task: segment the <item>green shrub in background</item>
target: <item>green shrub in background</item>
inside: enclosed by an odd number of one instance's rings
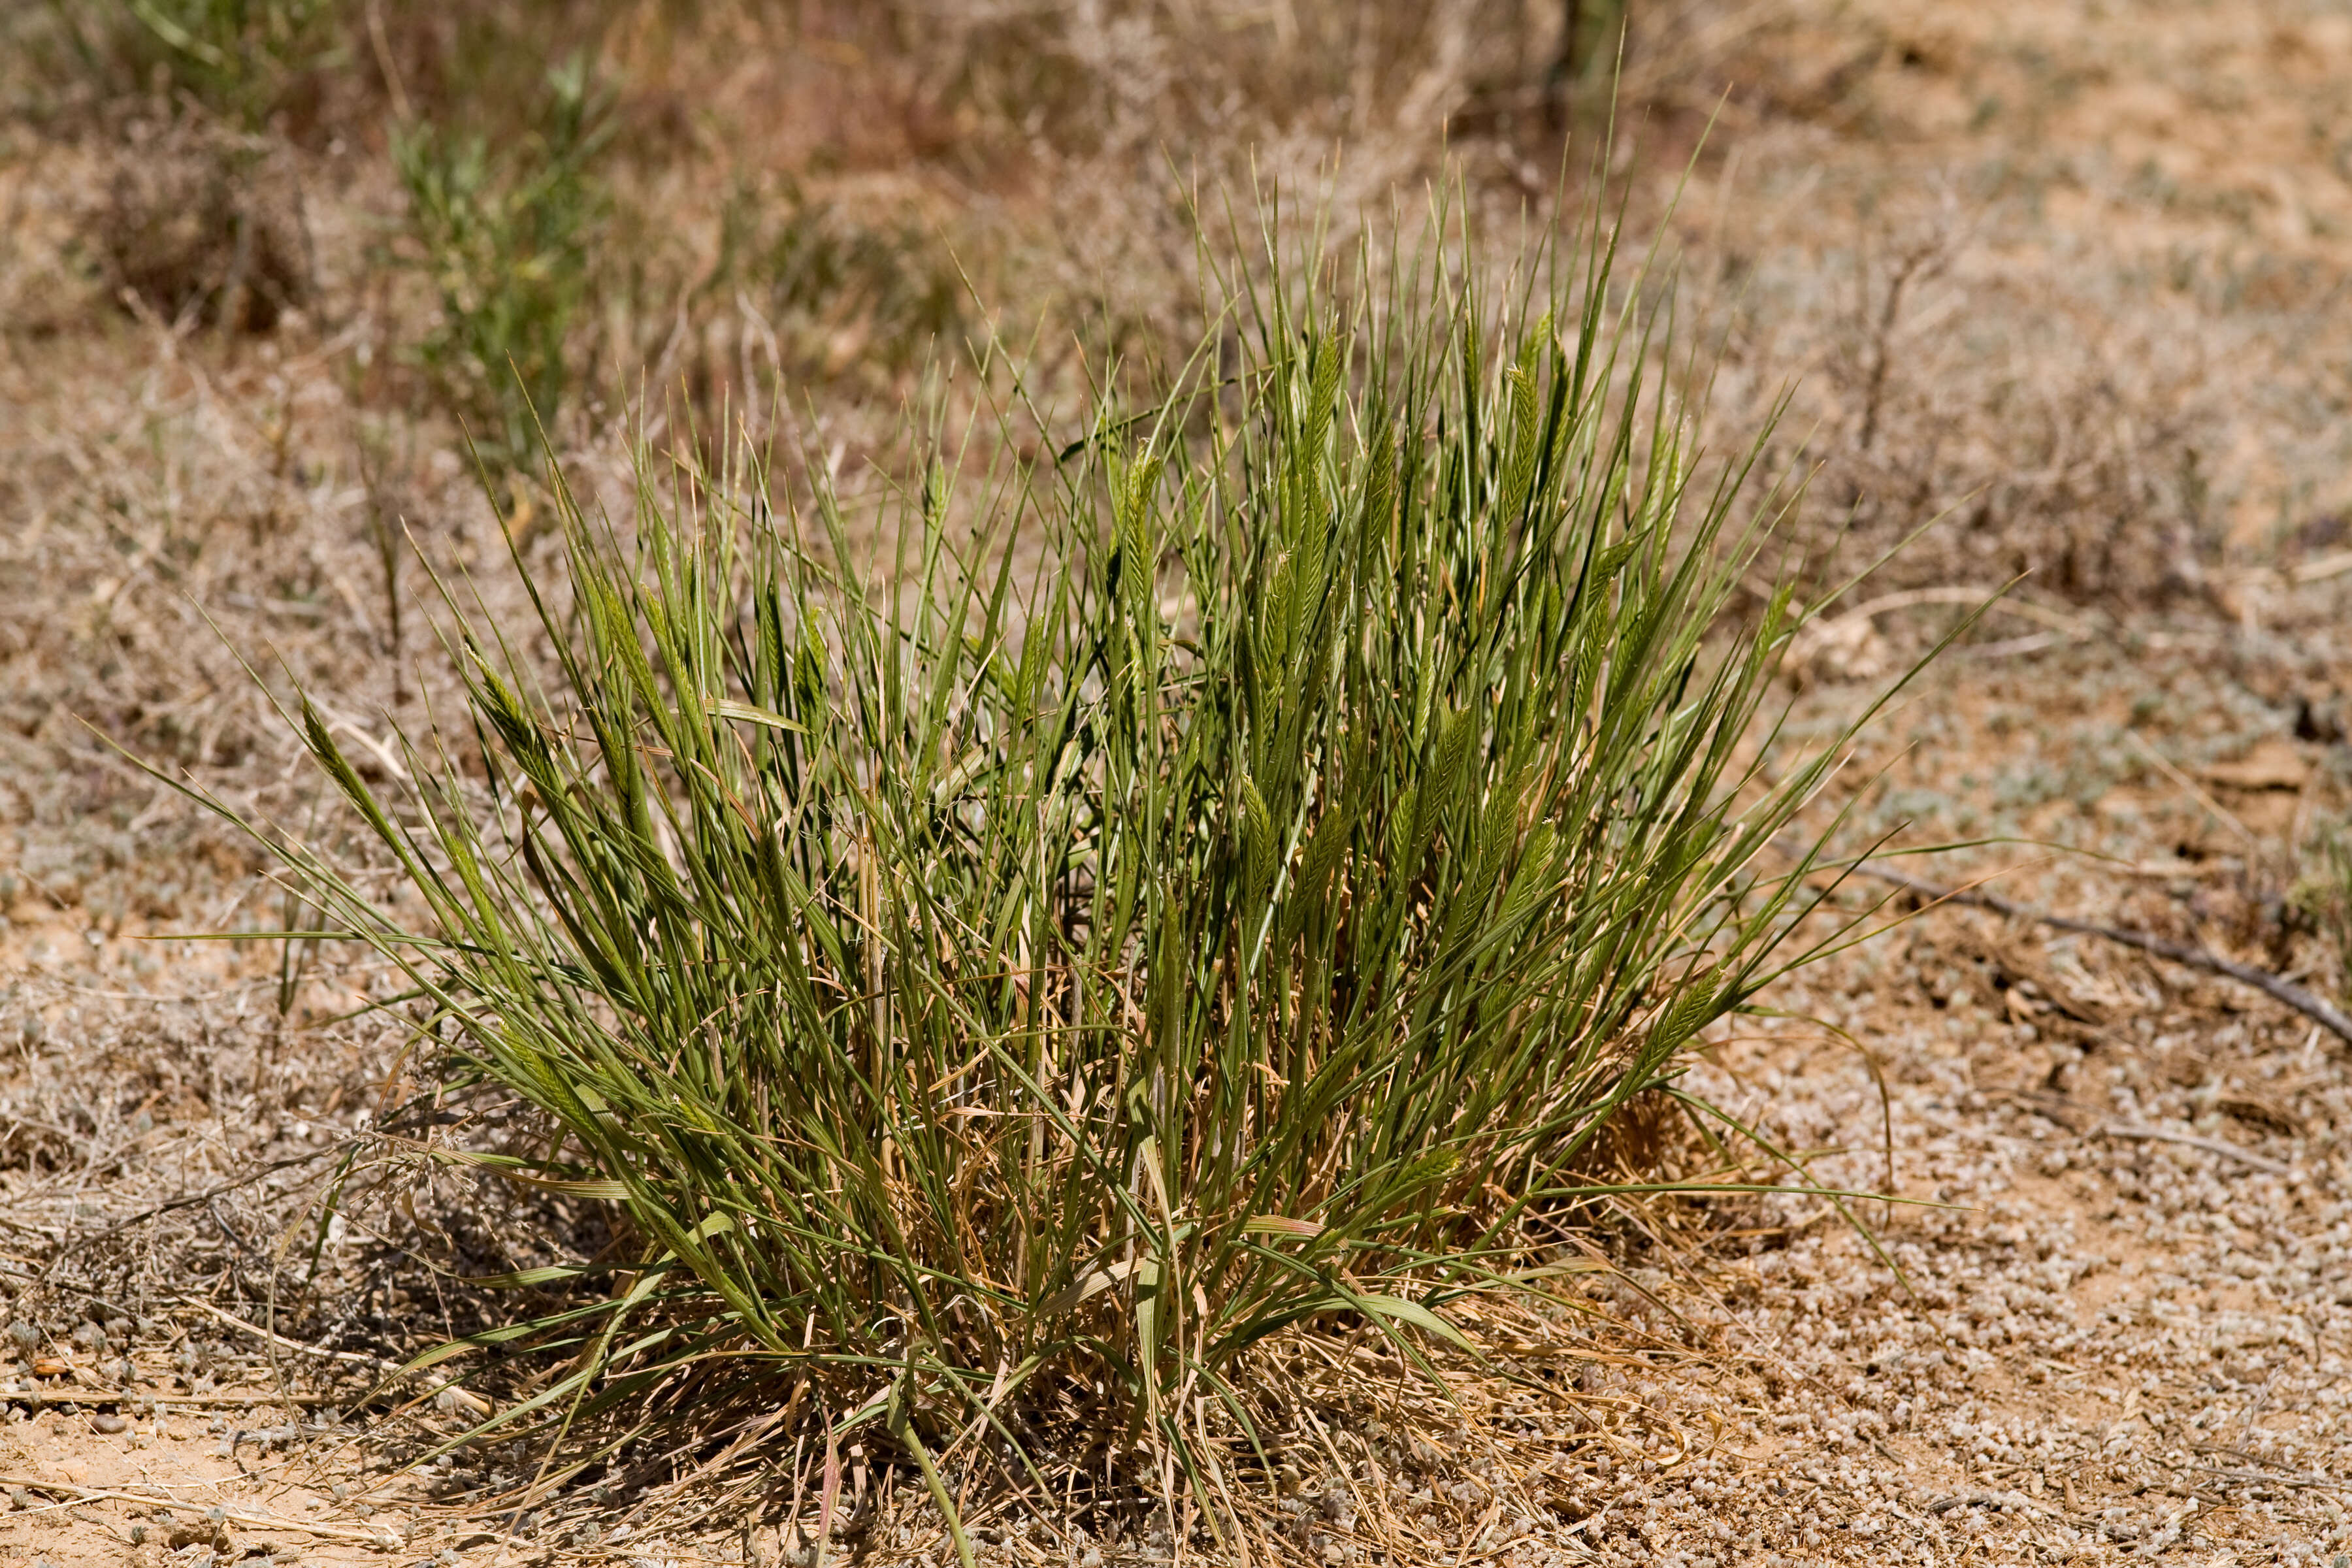
[[[545,108],[537,130],[495,149],[485,136],[456,134],[428,121],[398,129],[393,145],[395,165],[407,198],[412,259],[429,279],[438,300],[439,320],[420,342],[418,353],[445,404],[463,421],[479,457],[495,470],[530,467],[542,447],[541,422],[552,426],[569,392],[565,339],[590,297],[593,245],[610,206],[609,194],[593,167],[608,130],[584,56],[548,73]]]
[[[1672,1081],[1703,1026],[1745,1005],[1787,960],[1799,881],[1759,865],[1843,746],[1748,748],[1795,618],[1785,594],[1738,622],[1723,612],[1763,536],[1731,525],[1745,468],[1701,484],[1694,424],[1640,373],[1652,346],[1611,308],[1604,247],[1576,279],[1497,303],[1414,263],[1344,310],[1301,266],[1254,283],[1245,362],[1219,385],[1189,379],[1139,419],[1106,410],[1060,464],[974,463],[945,442],[885,518],[872,565],[830,490],[795,501],[749,462],[719,475],[645,464],[635,513],[617,534],[562,500],[571,607],[541,606],[562,675],[543,692],[518,673],[500,626],[468,625],[461,653],[491,782],[488,793],[425,736],[407,748],[414,794],[380,796],[306,708],[307,741],[431,915],[414,929],[320,853],[286,847],[309,896],[408,973],[457,1079],[487,1081],[538,1108],[554,1136],[520,1177],[610,1196],[641,1241],[622,1289],[537,1330],[580,1358],[497,1420],[505,1425],[754,1383],[816,1392],[835,1434],[875,1423],[940,1494],[942,1451],[1150,1452],[1162,1468],[1130,1478],[1212,1498],[1269,1394],[1250,1350],[1291,1324],[1342,1314],[1421,1355],[1462,1295],[1523,1283],[1540,1226],[1602,1190],[1579,1165],[1616,1109]]]
[[[236,129],[257,132],[265,125],[299,78],[331,67],[346,50],[344,0],[50,0],[50,9],[87,78],[118,91],[142,91],[161,86],[167,95],[188,97]]]
[[[1560,0],[1559,42],[1545,79],[1546,97],[1556,115],[1574,107],[1588,108],[1596,98],[1601,107],[1614,102],[1612,82],[1622,63],[1631,21],[1628,0]]]

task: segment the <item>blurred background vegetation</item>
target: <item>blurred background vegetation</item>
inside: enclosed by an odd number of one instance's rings
[[[1752,417],[1792,382],[1798,396],[1779,463],[1819,466],[1805,543],[1863,560],[1941,519],[1896,578],[2033,574],[2033,592],[2075,603],[2156,604],[2230,596],[2214,569],[2326,547],[2352,500],[2337,365],[2352,350],[2326,301],[2351,208],[2326,64],[2342,29],[2300,12],[2219,17],[2166,0],[2097,16],[1807,0],[961,0],[923,6],[758,0],[39,0],[0,18],[11,208],[0,310],[19,340],[122,306],[231,336],[275,333],[291,310],[359,407],[462,425],[493,468],[531,467],[533,407],[561,449],[593,441],[624,402],[689,409],[703,426],[795,406],[893,405],[935,353],[958,354],[983,324],[1035,345],[1040,390],[1074,388],[1078,341],[1143,361],[1199,326],[1194,206],[1266,188],[1338,242],[1455,179],[1490,227],[1559,222],[1612,173],[1636,227],[1685,263],[1684,304],[1725,347],[1716,395]],[[2130,96],[2138,83],[2168,106],[2151,119]]]
[[[368,0],[51,0],[10,20],[12,118],[37,137],[141,146],[146,174],[111,180],[66,265],[173,321],[268,332],[289,307],[331,334],[367,316],[366,399],[457,418],[495,468],[530,466],[533,408],[560,439],[591,429],[599,395],[647,386],[685,396],[699,416],[759,409],[782,384],[889,395],[939,345],[960,348],[975,299],[1056,341],[1081,330],[1144,353],[1192,317],[1190,193],[1279,184],[1349,223],[1445,166],[1450,136],[1495,139],[1517,204],[1552,196],[1570,121],[1602,101],[1625,18],[1619,5],[1492,0],[1433,7],[1035,5],[932,8],[675,0],[505,0],[430,8]]]

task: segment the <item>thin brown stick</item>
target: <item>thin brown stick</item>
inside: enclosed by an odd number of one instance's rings
[[[2259,840],[2242,820],[2224,807],[2191,778],[2166,758],[2135,731],[2126,731],[2126,736],[2145,757],[2210,815],[2238,836],[2241,840],[2250,846],[2258,846]]]
[[[307,1408],[341,1407],[353,1402],[331,1395],[258,1392],[223,1392],[205,1394],[175,1394],[85,1387],[76,1390],[0,1392],[0,1406],[17,1405],[31,1408],[72,1408],[110,1405],[184,1409],[233,1409],[278,1406]]]
[[[160,1496],[124,1490],[88,1488],[35,1477],[0,1474],[0,1487],[18,1487],[53,1496],[75,1504],[114,1500],[204,1517],[211,1511],[207,1506]],[[387,1529],[368,1531],[310,1523],[271,1516],[222,1509],[218,1521],[247,1529],[287,1531],[317,1538],[369,1545],[381,1549],[399,1545],[401,1537]]]
[[[2126,1141],[2157,1141],[2173,1142],[2223,1156],[2252,1167],[2284,1176],[2293,1175],[2293,1166],[2245,1149],[2223,1140],[2150,1126],[2112,1123],[2099,1129],[2101,1136]]]
[[[361,1367],[381,1376],[400,1371],[399,1363],[362,1352],[334,1350],[310,1344],[280,1334],[232,1314],[199,1298],[183,1297],[176,1303],[200,1310],[226,1325],[277,1346],[314,1357]]]
[[[1979,889],[1941,887],[1865,860],[1853,867],[1853,872],[1904,889],[1935,903],[1949,903],[1985,909],[2007,916],[2029,920],[2059,930],[2095,936],[2189,967],[2224,976],[2260,991],[2352,1043],[2352,1018],[2310,992],[2268,971],[2221,957],[2200,946],[2192,946],[2145,932],[2111,927],[2037,910]]]
[[[213,1199],[238,1190],[284,1170],[312,1163],[343,1152],[348,1141],[337,1141],[321,1149],[266,1163],[234,1180],[142,1209],[100,1230],[87,1236],[71,1238],[47,1264],[39,1281],[49,1284],[48,1272],[79,1250],[112,1238],[138,1225],[169,1212],[209,1203]]]

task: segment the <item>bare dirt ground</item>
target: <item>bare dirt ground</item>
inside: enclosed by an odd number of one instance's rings
[[[770,1454],[654,1455],[541,1513],[492,1510],[538,1458],[490,1447],[416,1462],[478,1413],[425,1383],[355,1409],[396,1362],[498,1310],[459,1280],[566,1254],[581,1216],[419,1160],[432,1121],[398,1030],[354,1015],[382,978],[336,952],[181,935],[298,925],[253,847],[128,765],[114,743],[289,817],[310,809],[291,749],[237,659],[303,679],[362,749],[441,697],[415,560],[384,563],[384,519],[506,604],[501,521],[541,560],[520,494],[483,503],[442,424],[352,371],[403,305],[368,269],[393,195],[364,145],[299,151],[321,302],[259,337],[113,308],[89,237],[142,132],[87,136],[26,114],[0,130],[0,1559],[78,1563],[813,1562],[784,1520],[808,1501]],[[1944,883],[1986,876],[2019,901],[2205,944],[2340,997],[2345,963],[2305,912],[2319,837],[2352,815],[2352,444],[2343,287],[2352,273],[2352,21],[2319,5],[1822,4],[1675,7],[1675,49],[1629,57],[1657,142],[1681,149],[1733,88],[1674,223],[1699,314],[1728,327],[1717,394],[1727,430],[1800,376],[1789,424],[1821,467],[1805,528],[1886,542],[1944,517],[1874,591],[1992,586],[2030,569],[2018,600],[1902,698],[1841,784],[1849,842],[1979,843],[1911,866]],[[1716,1041],[1690,1081],[1832,1187],[1895,1194],[1839,1206],[1792,1176],[1785,1197],[1672,1202],[1601,1215],[1586,1244],[1603,1264],[1558,1310],[1494,1324],[1507,1374],[1458,1366],[1455,1408],[1359,1366],[1297,1434],[1270,1537],[1296,1562],[1423,1563],[2352,1562],[2352,1047],[2237,984],[1978,910],[1885,907],[1895,929],[1784,985],[1777,1018]],[[953,150],[977,120],[837,136],[744,108],[864,59],[848,32],[817,68],[743,50],[709,83],[638,37],[642,112],[690,94],[744,132],[731,156],[794,160],[877,232],[919,210],[1024,299],[1155,294],[1170,267],[1164,214],[1126,219],[1150,127],[1201,112],[1162,53],[1104,112],[1129,130],[1074,153],[1042,132],[992,171]],[[1796,723],[1827,725],[1958,611],[1931,594],[1849,621],[1809,649]],[[1544,189],[1549,153],[1504,108],[1432,67],[1419,110],[1472,126],[1459,154],[1510,201]],[[1041,1513],[987,1521],[986,1563],[1208,1561],[1197,1542],[1102,1534]],[[833,1560],[950,1561],[919,1494],[852,1465],[859,1508]],[[866,398],[859,320],[812,323],[802,371]],[[1389,179],[1428,172],[1422,143],[1373,124],[1360,155]],[[688,236],[708,228],[714,163],[661,197]],[[583,424],[572,448],[584,471],[614,472],[610,441]],[[743,361],[741,322],[709,330],[710,363]],[[1664,1156],[1689,1173],[1712,1157],[1670,1137]]]

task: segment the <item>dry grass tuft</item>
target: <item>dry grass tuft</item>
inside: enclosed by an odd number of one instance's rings
[[[269,141],[183,119],[161,124],[135,118],[125,132],[125,153],[113,169],[102,201],[89,219],[91,237],[110,285],[167,321],[220,327],[234,332],[268,333],[286,311],[307,303],[316,285],[301,180],[293,161]]]

